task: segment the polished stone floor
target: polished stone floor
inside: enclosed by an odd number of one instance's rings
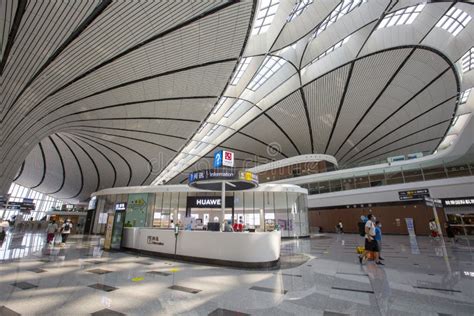
[[[316,236],[310,239],[283,241],[281,266],[276,269],[263,271],[235,269],[180,262],[120,252],[105,253],[100,249],[98,237],[71,236],[65,248],[45,246],[45,236],[38,234],[8,234],[0,250],[0,315],[233,315],[474,315],[474,248],[465,242],[454,245],[421,237],[411,239],[407,236],[384,236],[383,251],[386,266],[378,266],[371,262],[360,266],[354,248],[364,242],[361,236],[348,234]]]

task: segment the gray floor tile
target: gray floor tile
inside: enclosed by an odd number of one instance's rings
[[[196,289],[190,288],[177,285],[173,285],[167,288],[169,288],[169,289],[181,291],[193,294],[196,294],[202,291],[198,289]]]
[[[366,290],[350,288],[340,287],[331,287],[331,289],[338,290],[347,291],[356,292],[365,293],[374,294],[374,291],[372,290]]]
[[[288,291],[284,289],[272,288],[256,286],[252,286],[251,288],[250,286],[250,290],[254,290],[259,291],[272,293],[283,294],[283,295],[287,293]]]
[[[109,273],[113,272],[113,271],[102,269],[94,269],[90,270],[85,271],[87,272],[96,274],[100,274],[100,275]]]
[[[150,262],[138,261],[136,263],[144,265],[151,265],[154,264]]]
[[[458,290],[443,288],[426,287],[422,286],[412,286],[415,288],[420,289],[433,290],[438,291],[451,292],[462,293],[460,292],[462,291]]]
[[[119,316],[126,315],[126,314],[118,312],[113,310],[107,309],[103,309],[96,312],[90,314],[92,315],[95,316]]]
[[[149,271],[145,273],[156,275],[167,276],[171,275],[171,273],[159,271]]]
[[[208,316],[246,316],[251,314],[249,314],[240,312],[226,309],[219,308],[215,310],[208,314]]]
[[[324,311],[323,316],[349,316],[349,314],[345,314],[336,312],[328,311]]]
[[[28,282],[16,282],[11,284],[12,286],[17,287],[23,290],[27,290],[29,289],[36,288],[39,286],[30,283]]]
[[[109,292],[117,290],[117,288],[112,286],[105,285],[105,284],[98,283],[87,286],[96,289],[106,291],[104,292]]]
[[[0,306],[0,315],[3,316],[19,316],[22,315],[12,310],[5,306]]]

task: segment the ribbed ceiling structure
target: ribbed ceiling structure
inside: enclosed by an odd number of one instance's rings
[[[456,35],[439,23],[454,10],[460,10],[468,16],[474,16],[474,6],[461,2],[441,2],[422,5],[420,1],[365,1],[361,0],[265,1],[62,1],[4,0],[1,7],[2,24],[0,144],[0,196],[13,181],[64,200],[83,201],[94,191],[110,187],[184,182],[187,172],[209,166],[214,148],[235,150],[238,167],[246,167],[303,154],[328,154],[336,157],[340,166],[377,161],[392,156],[417,152],[433,153],[446,136],[455,117],[466,112],[460,101],[460,94],[472,86],[472,73],[461,71],[461,58],[474,44],[474,22],[464,24]]]

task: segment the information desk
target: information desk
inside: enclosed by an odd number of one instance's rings
[[[142,227],[124,228],[124,233],[122,241],[122,247],[145,253],[185,260],[240,267],[269,267],[277,264],[280,257],[281,233],[276,231],[271,232],[238,233],[234,232],[188,231],[179,231],[176,238],[174,230]]]

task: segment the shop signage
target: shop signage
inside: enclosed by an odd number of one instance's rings
[[[219,168],[224,166],[229,167],[233,167],[234,165],[234,154],[233,152],[221,150],[222,151],[217,151],[214,155],[214,160],[213,167],[215,168]]]
[[[424,198],[425,200],[425,204],[428,206],[433,207],[433,206],[442,208],[443,206],[441,199],[436,199],[429,197],[425,196]]]
[[[116,203],[115,206],[115,210],[118,211],[122,211],[126,210],[126,207],[127,203],[123,202],[121,203]]]
[[[147,244],[150,244],[163,246],[164,244],[162,241],[161,243],[158,236],[147,236]]]
[[[468,198],[464,198],[448,199],[444,199],[443,201],[445,206],[470,206],[474,205],[474,198],[472,197]]]
[[[428,189],[415,189],[417,190],[404,191],[400,191],[398,192],[399,198],[399,200],[403,201],[406,200],[423,200],[425,196],[429,196],[429,194],[430,194]]]
[[[187,208],[221,208],[222,202],[222,201],[221,197],[217,197],[197,196],[190,196],[192,197],[187,197]],[[230,197],[226,197],[226,202],[225,206],[229,208],[231,208],[234,206],[234,202],[233,197],[229,196]]]

